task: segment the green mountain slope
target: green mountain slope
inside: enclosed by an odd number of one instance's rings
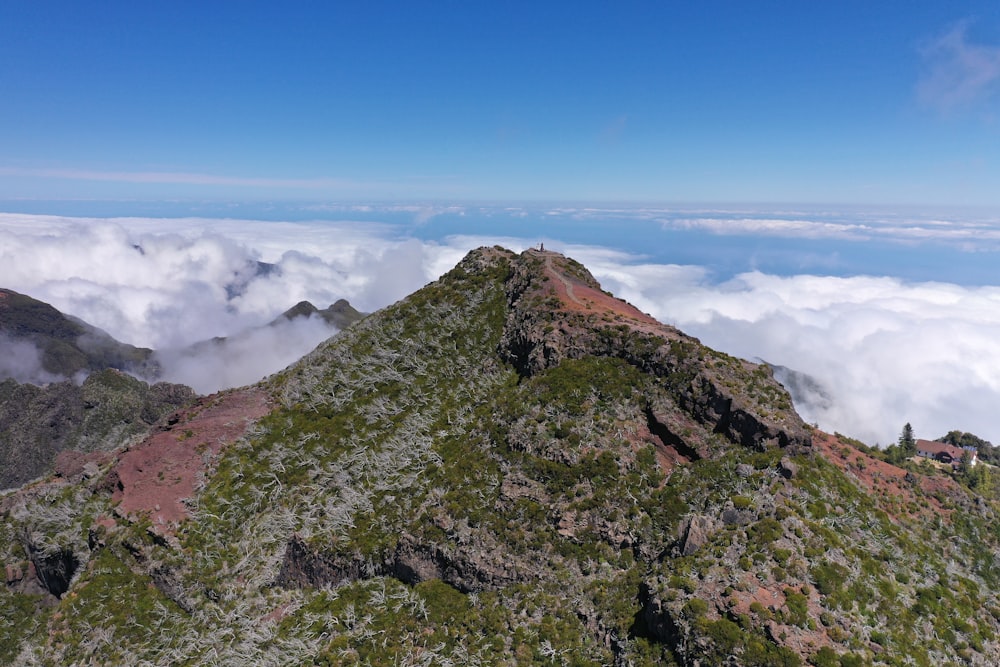
[[[95,371],[111,368],[132,372],[138,375],[152,377],[156,375],[157,369],[151,358],[152,350],[121,343],[103,331],[80,320],[63,314],[49,304],[8,289],[0,289],[0,333],[13,340],[31,343],[39,349],[41,369],[53,375],[69,378],[81,371]]]
[[[944,477],[902,471],[805,426],[767,368],[720,354],[604,293],[582,266],[554,253],[475,250],[444,278],[343,331],[293,366],[248,392],[225,392],[172,419],[165,433],[120,455],[101,475],[43,481],[0,499],[0,555],[8,581],[0,593],[0,662],[19,665],[112,664],[735,665],[996,664],[999,658],[995,509]],[[170,476],[180,460],[197,483],[168,505],[158,494],[181,488]],[[240,421],[238,405],[257,406]]]
[[[0,382],[0,490],[17,486],[40,475],[51,472],[58,454],[66,449],[80,452],[111,451],[146,433],[161,417],[194,399],[194,393],[186,386],[164,383],[148,384],[112,369],[89,374],[81,386],[67,380],[40,387],[8,380]]]

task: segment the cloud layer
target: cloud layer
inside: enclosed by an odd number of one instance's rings
[[[48,372],[43,368],[41,354],[39,350],[31,343],[8,336],[0,331],[0,380],[13,379],[18,382],[40,385],[65,379]]]
[[[361,311],[370,311],[397,300],[433,278],[461,256],[460,251],[406,239],[390,240],[386,228],[376,225],[316,225],[235,221],[117,219],[109,220],[0,215],[0,285],[29,295],[105,330],[120,341],[158,350],[166,379],[191,385],[201,393],[252,382],[289,364],[334,332],[320,320],[301,319],[271,327],[263,326],[299,301],[307,300],[322,308],[344,297]],[[30,350],[8,345],[0,377],[45,378],[28,372],[36,355]],[[201,341],[237,335],[224,346],[191,346]],[[274,265],[261,272],[260,262]]]
[[[7,214],[0,216],[0,285],[29,294],[102,328],[124,342],[161,349],[168,377],[204,391],[251,382],[290,363],[329,334],[320,322],[305,320],[277,327],[261,327],[299,300],[306,299],[321,307],[343,297],[365,312],[387,305],[443,274],[472,247],[497,243],[519,250],[537,243],[539,238],[463,235],[424,240],[408,237],[402,228],[368,222],[270,222],[235,220],[70,219]],[[1000,391],[1000,286],[966,287],[937,282],[907,282],[891,277],[778,276],[749,270],[719,283],[703,267],[651,262],[639,256],[596,244],[568,244],[546,237],[545,245],[581,260],[610,291],[718,349],[749,359],[763,359],[810,375],[825,388],[832,401],[798,406],[806,420],[883,446],[895,439],[904,423],[910,421],[920,437],[934,438],[959,428],[1000,443],[1000,427],[993,419]],[[231,336],[256,327],[253,333],[238,336],[220,357],[193,357],[176,350],[216,336]],[[265,275],[257,273],[260,260],[277,267]]]
[[[935,438],[953,429],[970,430],[995,441],[999,430],[992,413],[1000,395],[1000,287],[965,288],[939,283],[907,284],[892,278],[862,277],[842,278],[807,276],[779,277],[749,272],[718,286],[697,280],[647,281],[637,286],[625,285],[607,273],[605,285],[618,292],[663,321],[671,322],[711,346],[745,358],[766,360],[808,374],[824,386],[833,401],[797,405],[805,420],[857,437],[868,443],[891,443],[905,422],[910,421],[921,437]]]

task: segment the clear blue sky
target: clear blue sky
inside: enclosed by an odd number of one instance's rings
[[[1000,2],[986,2],[417,2],[60,2],[0,1],[0,198],[122,198],[360,200],[531,200],[872,203],[1000,206]]]

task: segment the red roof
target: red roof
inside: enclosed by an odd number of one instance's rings
[[[929,454],[934,457],[944,453],[948,454],[953,460],[960,460],[965,450],[960,447],[946,443],[926,440],[916,440],[916,447],[918,454],[923,453]],[[970,451],[971,455],[975,456],[976,452]]]

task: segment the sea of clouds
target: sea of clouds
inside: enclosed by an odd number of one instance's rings
[[[344,297],[361,311],[376,311],[440,276],[474,246],[500,244],[518,250],[537,244],[538,237],[454,234],[421,240],[393,225],[362,221],[277,222],[188,218],[164,219],[89,219],[0,213],[0,286],[28,294],[107,331],[118,340],[158,350],[168,380],[186,383],[202,393],[249,383],[287,366],[334,332],[316,317],[265,326],[297,301],[308,300],[322,308]],[[573,244],[545,238],[546,247],[564,252],[585,264],[606,289],[718,349],[745,358],[778,364],[813,377],[829,400],[799,401],[797,407],[806,420],[874,444],[894,441],[906,421],[912,423],[918,437],[934,438],[957,428],[1000,443],[1000,425],[994,417],[1000,401],[1000,287],[909,281],[883,276],[776,275],[748,270],[720,281],[703,267],[649,261],[648,256],[596,244]],[[0,375],[27,377],[38,360],[31,351],[0,339]],[[225,347],[195,344],[221,335],[232,338]],[[258,261],[275,265],[271,271],[260,273]]]

